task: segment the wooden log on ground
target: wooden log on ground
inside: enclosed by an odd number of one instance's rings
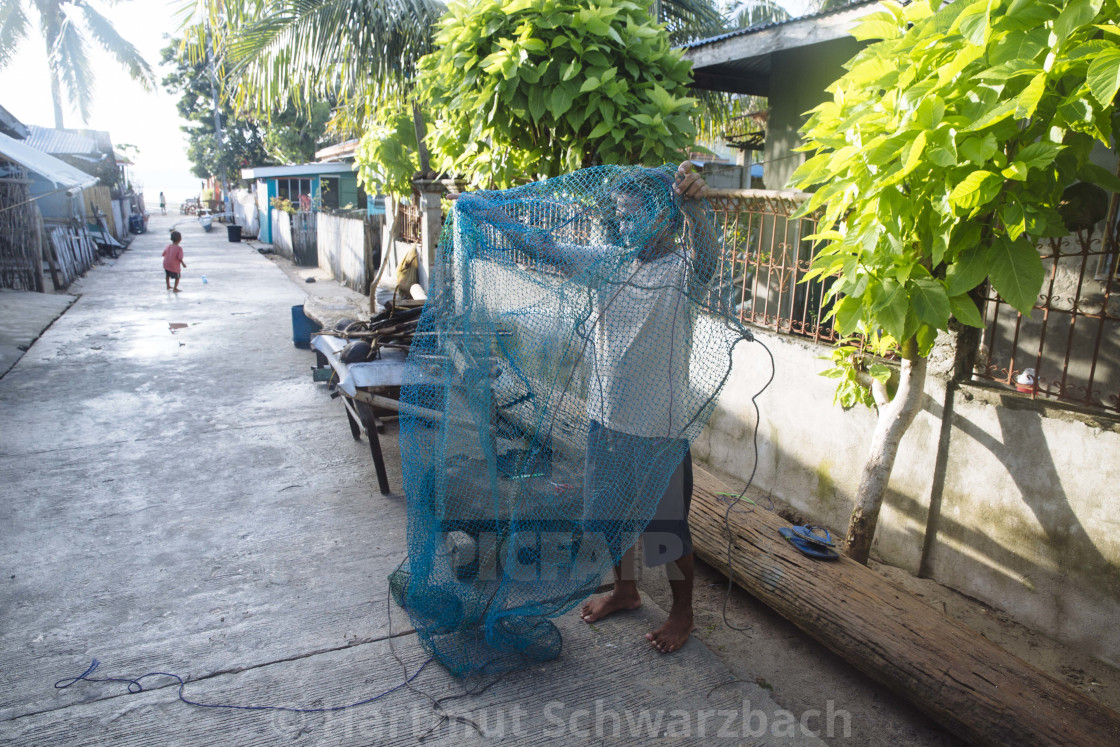
[[[951,732],[972,743],[987,745],[1120,745],[1120,715],[1017,658],[964,625],[931,608],[915,596],[897,588],[870,569],[843,556],[837,561],[819,561],[802,555],[777,533],[779,528],[791,526],[775,513],[740,501],[728,517],[733,539],[728,567],[728,533],[724,523],[729,499],[718,494],[731,491],[712,475],[697,466],[690,520],[696,553],[715,568],[732,575],[737,584],[863,672],[911,701]]]

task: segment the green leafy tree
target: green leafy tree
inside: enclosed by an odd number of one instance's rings
[[[305,163],[313,161],[327,130],[327,126],[332,114],[332,106],[327,102],[316,102],[304,107],[298,107],[291,103],[278,113],[259,115],[257,119],[262,130],[264,147],[270,158],[281,163]]]
[[[238,179],[241,168],[277,163],[267,155],[262,130],[254,120],[237,115],[228,101],[219,97],[219,115],[223,132],[221,146],[216,133],[210,75],[207,63],[203,60],[190,61],[180,54],[180,42],[174,41],[162,51],[162,61],[174,69],[163,78],[162,84],[167,91],[178,96],[177,108],[181,117],[190,123],[182,128],[188,135],[187,155],[192,164],[192,174],[204,178],[225,172],[234,180]]]
[[[147,90],[154,86],[154,75],[149,65],[131,43],[122,38],[102,12],[86,0],[3,0],[0,4],[0,70],[13,62],[19,43],[29,35],[33,16],[37,16],[39,29],[48,52],[48,68],[56,128],[63,128],[63,111],[64,91],[77,109],[83,121],[88,121],[90,106],[94,92],[94,77],[87,55],[90,44],[94,43],[106,50]],[[108,0],[108,4],[115,4],[114,0]]]
[[[695,130],[690,119],[696,102],[686,95],[691,66],[671,46],[663,28],[652,23],[647,6],[627,0],[599,0],[593,4],[557,0],[484,0],[472,3],[455,3],[441,22],[436,38],[437,50],[420,61],[419,97],[434,119],[427,137],[436,169],[468,177],[475,184],[504,187],[526,178],[552,176],[596,163],[659,163],[674,159],[692,143]],[[389,164],[369,162],[362,174],[369,176],[388,171]]]
[[[983,326],[974,291],[987,280],[1011,306],[1029,314],[1045,276],[1036,243],[1069,232],[1057,210],[1065,188],[1078,180],[1120,189],[1113,175],[1089,162],[1093,142],[1109,143],[1113,133],[1114,102],[1120,82],[1120,4],[1115,0],[959,0],[943,7],[940,0],[924,0],[905,6],[886,1],[884,11],[868,17],[854,33],[861,40],[877,40],[847,64],[847,73],[831,87],[832,98],[815,109],[803,130],[808,150],[817,151],[792,177],[799,188],[820,187],[802,213],[823,210],[819,238],[824,242],[809,278],[831,276],[835,323],[844,334],[861,333],[892,337],[901,360],[900,383],[892,401],[880,396],[878,421],[848,531],[848,555],[865,563],[899,442],[920,407],[928,355],[938,331],[948,329],[951,317],[964,325]]]

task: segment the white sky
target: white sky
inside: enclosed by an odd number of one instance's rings
[[[167,0],[137,0],[108,6],[94,1],[95,7],[111,20],[119,33],[139,49],[155,70],[157,84],[155,92],[145,92],[106,52],[91,44],[90,56],[96,87],[88,123],[83,124],[76,110],[64,107],[64,126],[109,131],[115,145],[132,144],[141,149],[132,173],[144,185],[148,204],[154,205],[161,190],[173,202],[198,194],[201,180],[190,175],[190,164],[186,157],[186,136],[179,128],[185,123],[178,117],[174,99],[158,83],[167,72],[159,67],[160,51],[175,32],[176,19],[175,2]],[[0,73],[0,104],[25,123],[53,128],[53,113],[44,44],[35,26],[19,48],[15,60]],[[804,14],[809,0],[787,0],[782,4],[794,15]]]
[[[176,20],[172,4],[163,0],[138,0],[109,6],[95,2],[95,7],[111,20],[119,33],[137,48],[153,68],[157,81],[156,91],[148,92],[129,78],[124,69],[99,47],[92,44],[88,50],[96,87],[88,123],[83,124],[77,110],[63,106],[64,125],[69,128],[87,128],[109,131],[115,146],[132,143],[141,149],[132,172],[143,185],[148,206],[158,205],[158,193],[163,190],[172,202],[198,194],[201,180],[190,175],[190,164],[186,157],[186,135],[179,129],[182,124],[175,107],[176,101],[158,83],[167,72],[158,66],[160,51],[169,42],[165,35],[174,34]],[[26,124],[54,127],[54,123],[44,41],[38,34],[37,19],[32,15],[33,28],[18,49],[16,58],[0,74],[0,104]]]

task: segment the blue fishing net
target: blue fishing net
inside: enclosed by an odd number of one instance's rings
[[[559,656],[562,638],[550,618],[566,612],[597,589],[651,521],[692,440],[698,436],[729,373],[734,345],[744,336],[730,308],[718,236],[704,202],[679,198],[672,189],[675,169],[602,166],[508,190],[474,192],[458,199],[443,229],[426,307],[414,338],[401,391],[400,441],[408,506],[408,560],[390,577],[393,597],[407,611],[422,643],[454,674],[501,672]]]

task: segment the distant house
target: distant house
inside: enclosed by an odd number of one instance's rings
[[[801,142],[798,131],[805,121],[805,113],[827,98],[825,89],[843,73],[842,65],[862,47],[850,34],[850,30],[864,17],[881,10],[877,0],[868,0],[825,13],[738,30],[685,45],[685,58],[693,62],[694,88],[768,97],[769,107],[763,142],[764,186],[769,189],[785,189],[790,175],[807,156],[794,150]]]
[[[143,196],[135,194],[129,184],[122,164],[118,162],[109,132],[89,129],[60,129],[28,125],[27,144],[97,178],[101,188],[87,192],[87,207],[91,223],[95,223],[98,215],[104,218],[107,230],[118,238],[126,238],[128,231],[128,219],[131,214],[144,212]]]
[[[120,190],[121,174],[117,165],[115,152],[109,132],[89,129],[59,129],[28,125],[29,134],[25,142],[29,145],[62,160],[83,171],[97,176],[103,185]]]
[[[0,164],[5,163],[21,167],[26,170],[30,194],[45,219],[63,221],[76,220],[85,221],[86,217],[81,197],[83,191],[97,185],[97,178],[31,146],[25,141],[19,141],[0,133]]]
[[[0,133],[0,211],[3,219],[0,223],[0,285],[11,288],[45,291],[44,260],[48,264],[55,289],[65,288],[76,277],[88,270],[95,260],[96,249],[87,230],[86,195],[97,183],[97,178],[4,133]]]
[[[356,174],[351,163],[330,162],[261,167],[242,169],[241,174],[243,179],[254,182],[261,219],[260,240],[269,243],[276,243],[278,227],[276,217],[279,210],[273,203],[287,199],[291,212],[312,212],[340,210],[349,207],[365,210],[365,194],[358,186]]]

